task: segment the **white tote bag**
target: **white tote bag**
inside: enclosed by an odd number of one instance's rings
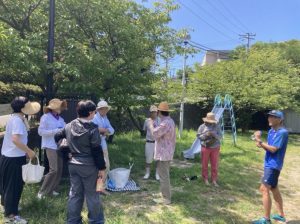
[[[24,182],[28,184],[39,183],[41,180],[42,179],[45,167],[41,166],[40,167],[40,162],[38,158],[39,157],[36,157],[38,162],[37,165],[35,165],[31,163],[31,158],[27,164],[22,166],[22,177]]]

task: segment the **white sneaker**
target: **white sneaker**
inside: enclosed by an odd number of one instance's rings
[[[6,217],[4,222],[8,224],[27,224],[28,222],[23,218],[19,216],[15,216],[11,218],[7,217]]]
[[[155,175],[156,180],[159,181],[160,179],[159,174],[157,172]]]
[[[54,196],[59,196],[60,193],[55,191],[53,191],[52,194]]]
[[[37,197],[39,200],[46,198],[45,197],[42,193],[38,192]]]
[[[143,178],[143,179],[147,180],[145,179],[149,179],[150,175],[150,173],[146,173]]]

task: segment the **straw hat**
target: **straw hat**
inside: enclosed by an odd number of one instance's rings
[[[51,100],[50,99],[48,106],[44,107],[44,113],[48,113],[51,110],[58,110],[62,111],[67,109],[67,102],[66,100],[62,100],[55,98]]]
[[[158,110],[158,109],[155,105],[151,105],[150,109],[148,110],[151,112],[157,112]]]
[[[215,118],[215,114],[211,112],[210,112],[206,114],[208,115],[202,119],[204,120],[202,121],[209,123],[217,124],[218,122]]]
[[[107,102],[104,100],[100,100],[102,101],[99,101],[97,105],[97,109],[104,108],[108,108],[109,111],[111,109],[111,105],[110,107]]]
[[[23,113],[27,115],[33,115],[39,112],[41,108],[41,105],[37,102],[31,102],[29,100],[21,110],[22,112]]]
[[[167,102],[161,102],[158,107],[158,111],[162,111],[167,112],[173,111],[169,109],[169,106]]]

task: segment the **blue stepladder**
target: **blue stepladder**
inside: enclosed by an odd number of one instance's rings
[[[230,95],[226,94],[223,101],[220,94],[219,94],[215,96],[214,105],[212,111],[215,115],[216,120],[220,123],[223,137],[224,137],[225,128],[230,128],[232,133],[232,137],[234,145],[236,145],[237,140],[237,136],[235,119],[232,101]],[[228,115],[224,117],[224,114]]]

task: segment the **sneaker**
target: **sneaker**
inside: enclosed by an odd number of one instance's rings
[[[42,193],[38,192],[37,197],[39,200],[46,198],[45,197]]]
[[[159,181],[160,179],[159,174],[157,172],[155,175],[156,180]]]
[[[280,214],[274,214],[276,215],[272,215],[271,218],[272,219],[277,220],[275,221],[286,222],[286,218],[285,217],[278,215]]]
[[[146,173],[143,178],[144,180],[149,179],[150,175],[150,173]]]
[[[210,184],[208,180],[206,180],[204,181],[205,185],[209,186]]]
[[[52,194],[54,196],[59,196],[60,193],[55,191],[53,191]]]
[[[213,185],[216,187],[220,187],[219,186],[216,181],[213,181]]]
[[[19,216],[15,216],[10,218],[8,217],[6,217],[4,221],[5,224],[27,224],[28,222],[23,218]]]
[[[252,221],[252,224],[271,224],[271,220],[269,220],[263,217],[264,218],[260,218],[262,219]]]

